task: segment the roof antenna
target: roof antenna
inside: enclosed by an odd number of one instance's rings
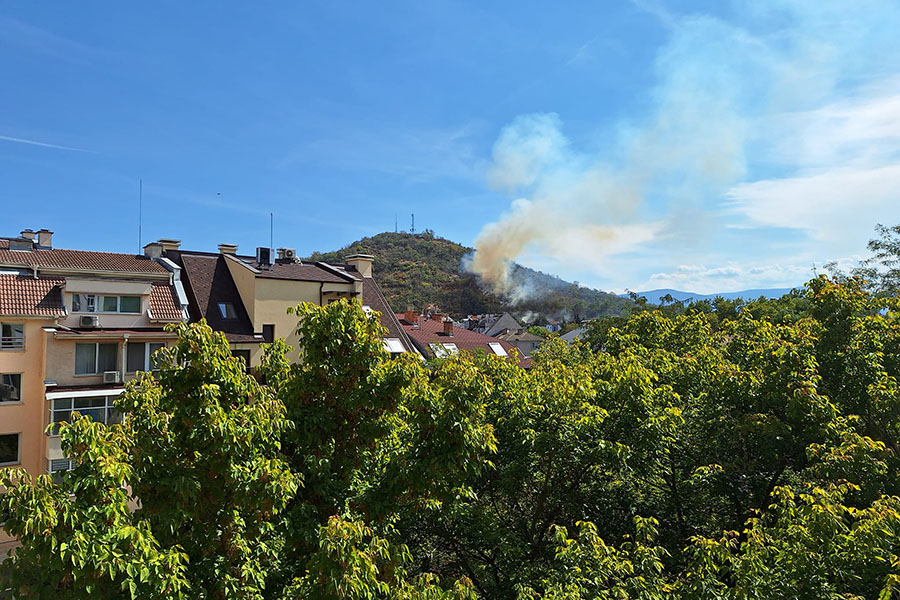
[[[139,179],[139,240],[138,255],[140,255],[142,251],[142,179]]]
[[[273,240],[274,220],[273,214],[271,211],[270,214],[270,252],[273,247]]]

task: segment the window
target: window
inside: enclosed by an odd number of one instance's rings
[[[395,354],[404,353],[405,349],[400,339],[398,338],[384,338],[383,341],[384,349],[390,353]]]
[[[90,294],[73,294],[72,299],[72,308],[73,312],[104,312],[137,313],[141,313],[141,304],[139,296],[98,296]]]
[[[264,341],[267,343],[272,343],[275,338],[275,324],[264,324],[262,332]]]
[[[232,355],[235,357],[240,359],[244,364],[244,368],[245,372],[249,372],[250,368],[250,350],[232,350]]]
[[[233,302],[221,302],[217,304],[220,314],[223,319],[229,320],[238,318],[237,317]]]
[[[19,442],[20,434],[16,433],[14,434],[6,434],[0,435],[0,466],[11,465],[20,463],[19,450]]]
[[[73,294],[72,299],[72,312],[96,312],[96,296],[85,294]]]
[[[0,374],[0,403],[7,402],[17,402],[21,401],[21,374]]]
[[[488,344],[491,350],[497,355],[503,357],[507,357],[508,355],[502,345],[498,342],[489,342]]]
[[[158,370],[158,366],[153,358],[154,353],[161,348],[165,347],[165,343],[149,342],[151,343],[137,342],[128,342],[126,353],[126,372],[149,371],[154,371]]]
[[[0,350],[23,350],[25,345],[24,332],[24,323],[2,323],[0,326]]]
[[[85,416],[96,422],[111,424],[121,423],[121,413],[113,406],[114,396],[100,396],[96,397],[61,398],[52,400],[51,411],[51,422],[53,426],[50,435],[58,435],[59,423],[72,421],[72,412],[78,412],[81,416]]]
[[[431,343],[429,345],[437,358],[446,358],[446,357],[458,354],[458,347],[453,343]]]
[[[75,362],[75,375],[87,375],[100,374],[106,371],[112,371],[117,370],[117,361],[118,343],[76,343]]]

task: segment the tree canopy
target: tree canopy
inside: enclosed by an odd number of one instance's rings
[[[104,425],[79,417],[61,428],[63,449],[78,465],[58,482],[15,470],[0,471],[0,510],[22,545],[0,567],[0,579],[14,598],[174,598],[488,600],[863,598],[900,598],[900,390],[900,302],[895,295],[872,294],[860,279],[820,276],[788,299],[684,310],[646,310],[594,329],[586,341],[568,345],[552,335],[535,354],[529,371],[496,356],[463,353],[428,365],[411,356],[393,359],[383,350],[379,321],[351,302],[296,307],[302,360],[292,365],[284,341],[272,343],[258,372],[248,375],[223,338],[204,324],[180,325],[177,345],[163,351],[162,370],[132,383],[118,401],[123,423]]]

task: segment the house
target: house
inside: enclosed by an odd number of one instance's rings
[[[161,255],[182,267],[184,285],[189,304],[189,316],[193,323],[205,318],[212,328],[225,334],[235,355],[243,358],[249,367],[257,367],[262,357],[261,344],[270,342],[279,336],[296,349],[301,341],[296,333],[297,317],[288,313],[288,309],[302,302],[325,305],[343,298],[360,300],[364,310],[378,312],[387,333],[383,341],[386,350],[395,355],[417,350],[391,310],[374,277],[372,256],[358,254],[347,257],[345,264],[335,265],[322,262],[306,262],[298,259],[293,249],[280,248],[274,258],[269,248],[258,248],[255,255],[239,255],[234,244],[220,244],[218,253],[181,250],[174,240],[161,240],[146,247],[148,255]]]
[[[509,330],[497,336],[497,339],[504,341],[516,347],[523,356],[530,357],[531,353],[544,341],[544,338],[528,332],[524,330],[520,329],[518,330]]]
[[[587,327],[581,326],[568,332],[560,336],[560,339],[570,344],[574,343],[575,339],[582,339],[587,331]]]
[[[456,354],[461,351],[474,351],[481,350],[490,355],[508,357],[513,354],[514,346],[507,342],[457,326],[449,319],[439,314],[426,318],[413,311],[396,315],[403,328],[418,348],[422,355],[431,358],[442,358]],[[530,361],[519,353],[519,364],[524,368],[530,367]]]
[[[503,315],[498,319],[485,331],[485,335],[493,337],[497,337],[505,331],[522,329],[522,325],[513,317],[508,313],[503,313]]]

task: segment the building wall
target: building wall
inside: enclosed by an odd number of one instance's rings
[[[254,326],[254,331],[261,331],[255,328],[255,317],[254,304],[252,300],[255,296],[256,278],[255,273],[246,267],[239,264],[236,259],[231,259],[226,256],[225,262],[237,288],[249,317]]]
[[[319,283],[289,280],[257,278],[256,283],[256,296],[253,300],[254,306],[253,326],[255,331],[262,331],[263,324],[275,324],[275,337],[284,338],[287,343],[294,348],[299,348],[299,338],[296,332],[297,316],[288,314],[287,310],[303,302],[319,304]]]
[[[46,438],[44,431],[48,419],[44,399],[44,350],[48,334],[41,330],[43,326],[52,325],[52,321],[48,320],[5,318],[0,319],[6,322],[25,322],[25,347],[24,351],[12,350],[0,350],[0,373],[22,373],[21,403],[0,403],[0,434],[19,433],[19,447],[20,461],[19,465],[34,475],[46,472],[45,457],[45,444]]]
[[[149,297],[152,285],[148,282],[134,282],[115,280],[83,279],[67,278],[64,293],[64,301],[68,315],[60,320],[60,324],[69,327],[80,327],[80,317],[87,315],[94,315],[99,317],[99,326],[105,328],[137,328],[158,326],[149,320]],[[73,312],[73,297],[75,293],[82,294],[107,295],[120,296],[124,295],[141,297],[140,313],[90,312]]]
[[[118,343],[117,362],[117,369],[120,373],[120,380],[125,382],[135,378],[135,373],[124,372],[126,365],[125,359],[127,350],[126,341],[122,335],[114,337],[84,336],[78,337],[67,335],[62,338],[54,338],[47,344],[46,351],[47,356],[46,379],[54,382],[59,386],[81,386],[100,385],[104,383],[102,373],[95,375],[75,375],[75,366],[76,343],[82,342],[89,343]],[[129,339],[133,343],[155,342],[172,343],[172,334],[155,334],[149,333],[141,335],[130,334]]]

